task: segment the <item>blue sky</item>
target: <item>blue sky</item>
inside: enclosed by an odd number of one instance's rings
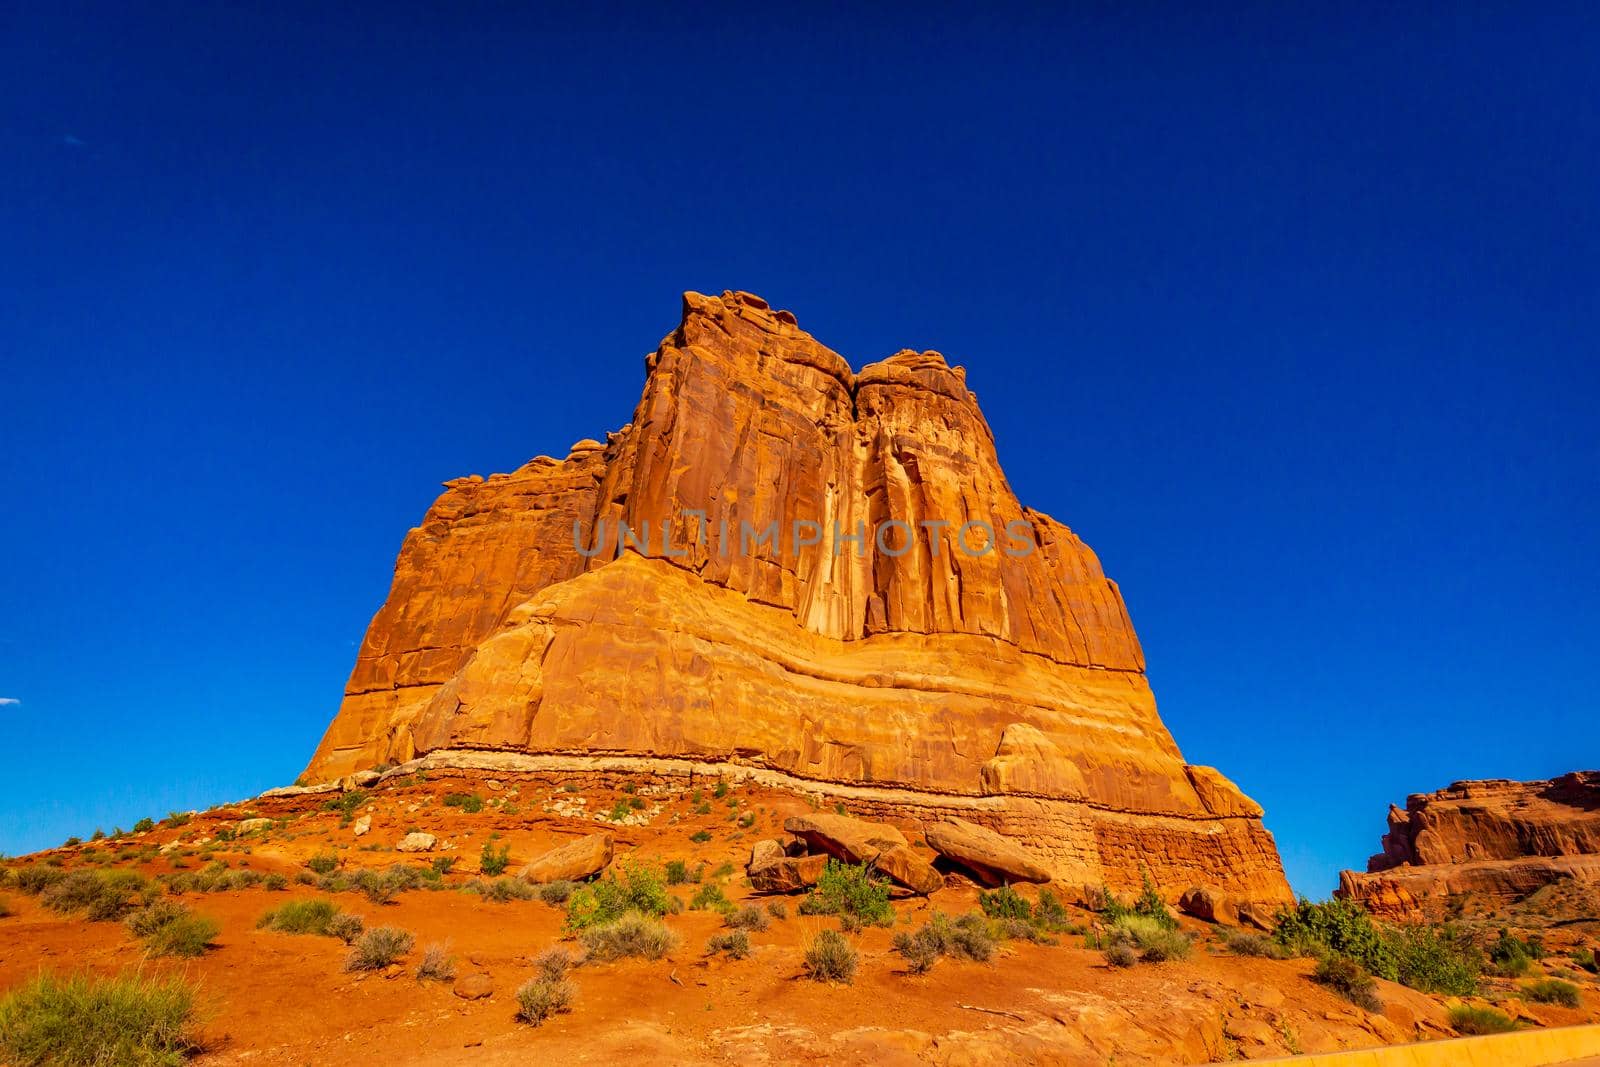
[[[625,422],[642,384],[642,357],[675,322],[680,290],[761,292],[858,366],[904,347],[937,348],[968,367],[1017,493],[1085,536],[1127,596],[1163,715],[1190,761],[1218,765],[1265,805],[1294,885],[1319,896],[1376,848],[1387,803],[1468,776],[1540,777],[1598,764],[1595,692],[1600,691],[1599,487],[1600,25],[1592,9],[1236,5],[1204,15],[1179,5],[1014,7],[949,20],[911,9],[846,16],[844,8],[518,12],[494,4],[257,11],[20,3],[0,15],[0,592],[0,698],[8,768],[0,780],[0,851],[15,853],[165,811],[242,797],[295,778],[333,713],[365,625],[384,597],[399,543],[449,476],[504,471]]]

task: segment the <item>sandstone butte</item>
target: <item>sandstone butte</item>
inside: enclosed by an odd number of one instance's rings
[[[1005,834],[1027,848],[1061,885],[1137,889],[1145,871],[1167,897],[1204,883],[1243,900],[1286,901],[1291,896],[1261,809],[1216,769],[1187,764],[1159,716],[1123,598],[1091,550],[1063,524],[1018,502],[1001,471],[991,431],[961,369],[936,352],[902,351],[859,372],[757,296],[733,291],[716,297],[686,292],[680,323],[646,359],[646,383],[631,422],[601,441],[578,441],[563,460],[540,456],[511,473],[453,479],[402,545],[390,594],[365,635],[340,708],[302,779],[317,783],[426,756],[428,765],[529,772],[634,769],[645,775],[731,775],[821,796],[862,816],[919,825],[954,816]],[[824,536],[817,546],[717,544],[722,521],[789,530],[797,519],[870,531],[865,549]],[[957,552],[957,525],[978,517],[999,532],[1025,520],[1038,549],[1025,556]],[[952,522],[898,556],[879,550],[870,533],[889,520]],[[658,534],[647,550],[593,551],[600,522],[610,543],[620,522]]]
[[[1448,899],[1472,894],[1489,903],[1511,904],[1544,886],[1567,879],[1600,884],[1600,771],[1577,771],[1549,780],[1522,782],[1507,780],[1459,781],[1438,792],[1409,795],[1404,810],[1391,804],[1381,852],[1369,858],[1366,874],[1344,870],[1338,895],[1361,902],[1377,914],[1400,920],[1420,918]]]

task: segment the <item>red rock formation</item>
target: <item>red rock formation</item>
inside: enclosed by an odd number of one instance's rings
[[[1066,882],[1136,888],[1141,864],[1172,895],[1199,881],[1267,900],[1289,897],[1260,809],[1214,769],[1187,766],[1156,712],[1138,642],[1119,594],[1091,551],[1065,526],[1018,503],[1000,469],[991,432],[960,369],[936,353],[903,352],[854,374],[846,362],[752,294],[687,295],[682,322],[646,360],[646,385],[632,421],[605,442],[581,441],[562,462],[540,456],[512,474],[452,481],[402,548],[390,597],[371,625],[341,706],[307,772],[320,781],[385,763],[486,751],[565,760],[628,755],[685,767],[737,765],[874,810],[932,819],[955,815],[1020,837]],[[776,545],[740,535],[777,526]]]
[[[1404,810],[1391,804],[1382,852],[1370,857],[1366,874],[1342,871],[1340,895],[1361,901],[1376,913],[1407,918],[1424,912],[1428,903],[1468,892],[1508,904],[1549,883],[1565,878],[1600,882],[1600,771],[1579,771],[1546,781],[1520,782],[1500,779],[1456,782],[1440,792],[1410,795]]]

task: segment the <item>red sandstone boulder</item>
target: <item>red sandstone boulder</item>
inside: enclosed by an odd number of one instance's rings
[[[924,835],[928,845],[942,856],[973,874],[980,883],[990,886],[1019,882],[1045,883],[1051,876],[1022,847],[1003,835],[964,820],[951,818],[925,827]]]
[[[888,824],[870,822],[836,814],[820,812],[786,819],[784,829],[804,840],[811,851],[828,855],[847,863],[869,863],[896,883],[921,895],[928,895],[943,887],[943,877],[924,859],[911,849],[903,834]]]
[[[817,884],[829,859],[825,853],[812,856],[784,857],[747,872],[753,889],[759,893],[789,893],[806,889]]]
[[[601,832],[573,841],[543,854],[527,864],[518,873],[518,877],[533,883],[582,880],[597,874],[610,864],[613,856],[613,839],[611,833]]]

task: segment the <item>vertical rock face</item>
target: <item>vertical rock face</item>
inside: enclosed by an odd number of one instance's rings
[[[757,296],[687,294],[682,322],[646,360],[646,385],[631,422],[602,442],[580,441],[563,461],[540,457],[511,474],[453,481],[405,541],[389,598],[368,630],[341,707],[307,771],[316,780],[423,754],[490,750],[547,757],[636,756],[691,765],[734,763],[915,818],[957,815],[1031,840],[1062,878],[1137,886],[1141,865],[1174,893],[1199,880],[1269,900],[1289,895],[1259,808],[1214,769],[1187,766],[1156,712],[1139,646],[1119,593],[1091,551],[1065,526],[1020,504],[1002,475],[991,432],[960,369],[935,352],[902,352],[859,372]]]
[[[1497,780],[1455,782],[1443,791],[1409,796],[1405,809],[1390,806],[1381,852],[1370,857],[1366,873],[1342,872],[1340,895],[1361,901],[1376,912],[1397,915],[1416,913],[1429,901],[1469,893],[1509,903],[1547,884],[1567,878],[1600,883],[1600,771],[1576,771],[1551,780],[1525,782]]]

